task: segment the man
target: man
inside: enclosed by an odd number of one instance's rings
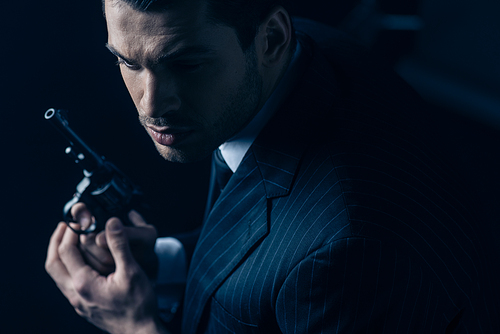
[[[490,287],[478,240],[471,224],[473,217],[462,204],[460,190],[411,128],[419,128],[429,120],[418,111],[420,102],[400,80],[367,64],[370,60],[341,36],[309,21],[296,21],[297,39],[289,15],[278,1],[218,1],[212,0],[158,1],[105,0],[109,50],[118,57],[121,73],[143,123],[163,158],[179,162],[195,161],[215,152],[210,198],[203,226],[196,236],[156,241],[159,260],[158,280],[164,282],[189,265],[181,313],[183,332],[246,333],[416,332],[421,333],[463,332],[492,333],[497,329],[496,310],[489,300]],[[140,264],[150,257],[157,234],[134,210],[129,216],[135,227],[124,227],[116,217],[109,220],[103,233],[80,238],[61,222],[51,238],[46,263],[47,270],[78,313],[97,326],[112,333],[167,333],[168,324],[160,320],[155,291]],[[84,226],[93,218],[82,203],[73,207],[74,218]],[[224,178],[215,172],[225,160],[233,173]]]

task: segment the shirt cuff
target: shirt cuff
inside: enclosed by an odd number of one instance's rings
[[[168,322],[172,320],[179,307],[184,291],[187,273],[187,266],[185,250],[181,242],[175,238],[169,237],[165,237],[156,239],[155,248],[155,252],[158,258],[158,273],[156,281],[155,288],[160,316],[164,321]]]
[[[186,255],[182,243],[177,239],[170,237],[165,237],[163,238],[157,238],[155,245],[155,252],[158,258],[158,276],[157,274],[156,284],[172,284],[185,283],[187,270]]]

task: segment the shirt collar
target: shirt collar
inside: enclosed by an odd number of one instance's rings
[[[247,126],[237,134],[221,145],[219,147],[222,155],[228,166],[234,173],[237,169],[246,153],[259,133],[275,112],[295,85],[304,66],[304,62],[301,60],[302,48],[297,41],[296,50],[287,69],[276,88],[261,109]]]

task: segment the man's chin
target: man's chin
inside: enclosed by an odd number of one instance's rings
[[[211,154],[212,150],[207,150],[210,152],[205,152],[205,150],[197,150],[179,149],[171,147],[168,147],[155,143],[157,150],[162,157],[166,160],[170,162],[181,163],[190,163],[200,161],[202,160]]]

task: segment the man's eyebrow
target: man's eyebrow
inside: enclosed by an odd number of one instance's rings
[[[214,49],[204,46],[187,46],[178,49],[174,51],[161,55],[154,60],[155,64],[172,61],[184,57],[190,57],[209,56],[215,53]],[[126,61],[126,62],[133,63],[133,62],[122,55],[114,48],[106,42],[106,47],[113,55]]]
[[[174,51],[160,55],[155,61],[155,63],[158,63],[172,61],[179,58],[184,58],[204,56],[209,56],[216,52],[212,49],[205,46],[187,46],[178,49]]]
[[[133,63],[131,61],[122,55],[115,49],[110,45],[107,42],[105,45],[108,50],[114,55],[117,57],[122,59],[129,63]]]

